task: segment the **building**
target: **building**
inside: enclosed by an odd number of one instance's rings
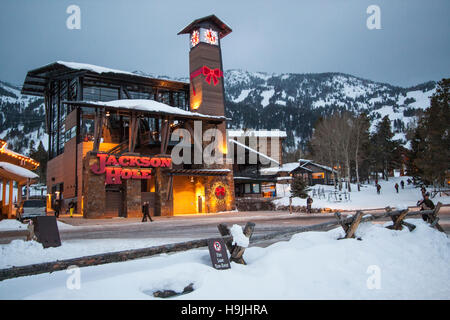
[[[277,177],[275,173],[271,174],[261,174],[261,170],[265,168],[270,171],[270,168],[278,168],[283,165],[282,158],[282,146],[283,142],[287,136],[285,131],[275,130],[228,130],[229,145],[237,150],[233,155],[233,170],[235,190],[236,197],[255,198],[263,197],[268,198],[275,197],[277,194],[276,186],[277,182]]]
[[[294,176],[301,176],[307,183],[310,186],[321,184],[333,185],[336,174],[336,170],[326,166],[317,163],[311,160],[299,159],[298,162],[287,163],[277,166],[266,168],[262,168],[260,171],[263,176],[273,177],[276,181],[277,185],[277,193],[280,195],[286,193],[285,185],[290,184]]]
[[[7,148],[7,142],[0,139],[0,169],[1,193],[0,218],[3,217],[12,218],[15,214],[14,204],[15,200],[19,205],[22,201],[22,190],[24,186],[28,186],[36,181],[39,176],[30,170],[34,170],[39,166],[38,162],[28,157],[13,151]],[[14,200],[14,189],[16,186],[16,194]],[[28,195],[29,188],[27,188],[27,197]]]
[[[189,34],[190,50],[189,55],[190,83],[151,78],[136,74],[87,64],[60,61],[29,71],[24,82],[22,93],[45,97],[46,127],[49,137],[49,159],[47,173],[47,191],[54,197],[60,197],[61,202],[65,204],[72,200],[76,201],[78,213],[82,213],[85,218],[118,217],[140,217],[142,205],[146,200],[150,203],[151,214],[158,216],[225,211],[234,209],[234,188],[232,167],[227,164],[186,163],[176,164],[172,161],[171,152],[176,144],[171,138],[176,129],[182,129],[190,134],[187,144],[197,151],[207,146],[206,142],[197,143],[194,138],[200,129],[200,137],[209,129],[214,128],[220,131],[225,139],[226,120],[224,102],[223,70],[221,52],[221,40],[231,32],[230,28],[215,16],[211,15],[194,21],[178,34]],[[223,139],[219,157],[225,157],[227,150]]]

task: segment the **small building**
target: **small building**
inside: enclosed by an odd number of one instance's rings
[[[290,184],[294,176],[300,176],[311,186],[317,184],[322,184],[333,185],[335,177],[336,171],[330,167],[319,164],[311,160],[299,159],[298,162],[287,163],[280,166],[276,166],[267,168],[262,168],[260,171],[262,176],[270,176],[275,177],[276,180],[278,193],[281,195],[281,193],[285,194],[287,189],[286,189],[285,185]]]
[[[19,205],[22,201],[22,188],[36,182],[39,176],[30,170],[36,170],[40,163],[31,158],[13,151],[7,148],[7,142],[0,139],[0,167],[1,195],[0,216],[5,217],[9,219],[15,217],[14,201]],[[14,188],[16,188],[16,194],[14,200]],[[27,188],[27,196],[29,193],[29,188]]]
[[[307,181],[308,181],[308,185],[314,185],[318,184],[333,185],[335,177],[336,171],[330,167],[316,163],[311,160],[299,159],[299,163],[298,167],[292,170],[291,173],[293,176],[300,175]]]
[[[282,165],[282,145],[284,140],[287,136],[285,131],[277,130],[237,130],[227,129],[229,148],[233,148],[234,153],[233,170],[236,197],[255,198],[265,197],[266,198],[275,197],[277,194],[276,183],[277,185],[277,178],[275,174],[261,174],[261,170],[266,167]]]

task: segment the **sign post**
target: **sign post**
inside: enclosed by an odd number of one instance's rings
[[[208,242],[208,246],[211,259],[212,263],[212,266],[216,269],[220,270],[227,269],[231,268],[228,257],[226,246],[223,239],[222,238],[218,238],[216,239],[209,239]]]

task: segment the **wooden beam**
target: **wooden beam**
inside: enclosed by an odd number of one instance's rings
[[[349,238],[353,238],[356,231],[361,221],[363,212],[359,211],[357,211],[350,226],[347,231],[345,238],[347,239]]]
[[[345,233],[347,233],[349,226],[348,224],[344,223],[344,220],[343,222],[342,217],[340,213],[339,212],[335,212],[334,215],[338,222],[341,226],[343,229]]]
[[[12,218],[13,202],[13,180],[9,180],[9,195],[8,212],[8,219],[10,219]]]
[[[244,259],[243,260],[243,255],[245,251],[245,249],[247,248],[236,245],[234,245],[233,249],[231,252],[231,256],[230,261],[233,261],[237,263],[246,265],[246,263]],[[251,222],[247,222],[244,228],[243,233],[246,237],[250,239],[253,233],[255,225],[255,223]]]
[[[431,215],[429,215],[429,221],[431,226],[435,228],[441,232],[445,232],[445,231],[439,223],[439,219],[438,215],[440,210],[442,206],[442,202],[438,202],[436,206]]]

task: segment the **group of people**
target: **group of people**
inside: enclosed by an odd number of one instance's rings
[[[53,206],[54,214],[56,218],[59,218],[61,210],[63,206],[63,200],[61,199],[55,199],[54,202]],[[67,206],[65,214],[69,213],[70,217],[73,218],[73,216],[76,206],[76,204],[73,199],[72,199]]]
[[[394,186],[394,187],[396,191],[396,193],[399,193],[399,189],[400,187],[401,185],[401,189],[404,189],[405,184],[403,180],[400,181],[400,185],[399,187],[399,185],[397,182]],[[381,192],[381,186],[378,182],[378,179],[376,179],[375,181],[376,191],[377,189],[377,194],[380,194]]]

